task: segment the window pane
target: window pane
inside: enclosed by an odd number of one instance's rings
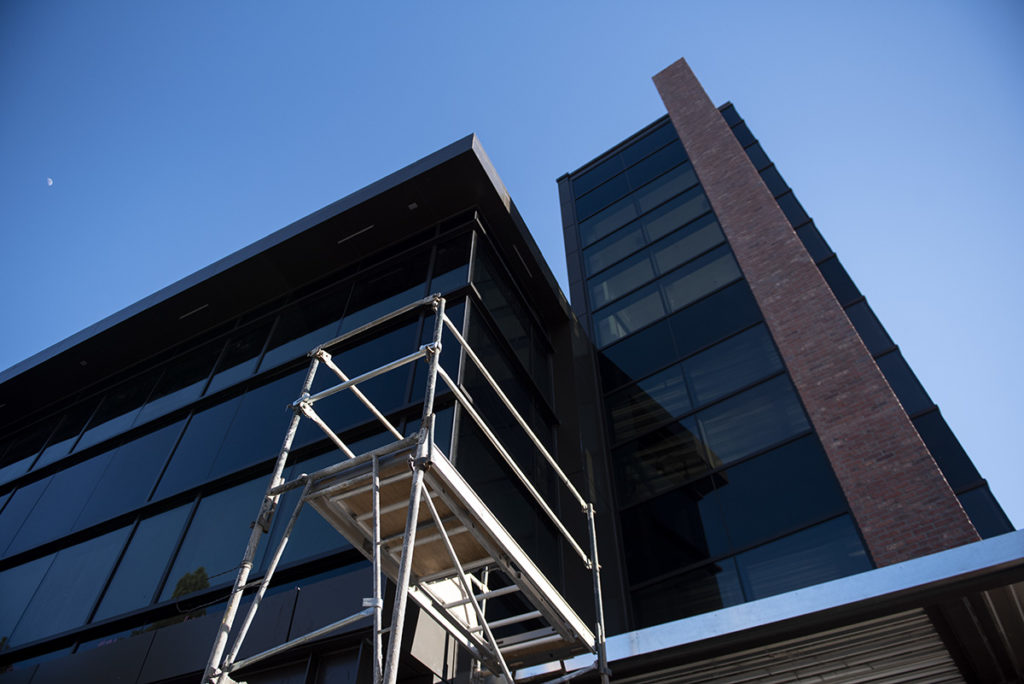
[[[579,197],[593,189],[622,170],[623,166],[622,159],[618,156],[614,156],[605,161],[578,175],[572,180],[575,197]]]
[[[607,391],[639,378],[643,377],[675,360],[677,356],[672,343],[672,336],[668,323],[662,321],[633,336],[605,349],[598,354],[603,388]]]
[[[669,320],[679,356],[686,356],[756,322],[761,319],[761,313],[747,284],[740,281],[672,315]]]
[[[212,463],[217,454],[240,403],[240,397],[236,397],[192,415],[179,444],[175,451],[160,481],[154,496],[154,500],[179,492],[206,480]]]
[[[0,467],[0,484],[7,482],[27,472],[53,430],[55,421],[49,420],[37,424],[15,437],[4,455],[3,467]]]
[[[742,146],[745,147],[756,142],[756,140],[748,128],[746,124],[742,122],[732,127],[732,131]]]
[[[710,463],[717,466],[743,457],[808,429],[809,424],[788,378],[782,376],[771,380],[698,413],[698,418],[709,452]]]
[[[634,142],[628,147],[622,150],[620,154],[626,165],[633,164],[657,149],[670,142],[680,140],[672,124],[668,121],[667,123]]]
[[[202,498],[160,596],[161,601],[182,596],[211,587],[229,583],[234,579],[233,572],[241,560],[250,531],[249,524],[254,519],[267,486],[267,477],[260,477],[224,491]],[[267,546],[261,545],[253,565],[258,567]]]
[[[773,196],[777,197],[789,189],[786,183],[777,170],[775,166],[770,166],[760,172],[760,176]]]
[[[440,293],[444,294],[465,284],[468,280],[471,234],[467,233],[438,246],[429,290],[433,293]]]
[[[771,164],[770,160],[759,143],[753,145],[746,148],[745,150],[751,162],[757,170],[763,169]]]
[[[599,346],[605,346],[653,322],[664,315],[664,308],[657,282],[610,306],[594,317]]]
[[[191,503],[140,521],[94,617],[94,622],[150,605],[153,599],[163,573],[173,553],[176,543],[187,520],[191,507]]]
[[[642,212],[647,212],[688,188],[697,184],[697,176],[690,164],[686,164],[669,172],[635,192],[634,196]]]
[[[877,358],[876,362],[905,410],[910,416],[934,406],[932,401],[904,359],[899,351],[893,351]]]
[[[698,221],[657,243],[652,248],[656,264],[660,273],[664,273],[690,260],[723,242],[725,238],[714,216],[709,215]]]
[[[872,569],[872,565],[849,516],[844,516],[739,555],[737,562],[748,599],[755,600]]]
[[[686,412],[691,406],[681,367],[673,366],[635,385],[608,396],[606,400],[607,412],[611,419],[611,429],[613,441],[618,441],[632,437],[645,431],[654,425]]]
[[[984,539],[1010,532],[1014,529],[1004,512],[989,490],[987,486],[983,486],[966,492],[958,496],[962,505],[980,536]]]
[[[731,253],[725,247],[699,258],[661,279],[670,311],[678,310],[741,276],[739,269]]]
[[[650,258],[647,253],[640,253],[613,267],[591,280],[589,284],[592,309],[596,309],[624,295],[652,279],[655,274]]]
[[[805,223],[810,220],[810,218],[796,199],[791,191],[777,198],[776,200],[792,226],[796,228],[801,226]]]
[[[303,355],[318,344],[336,336],[349,294],[350,285],[345,285],[331,287],[327,292],[293,303],[282,312],[269,342],[267,351],[260,365],[260,369],[268,369]]]
[[[937,409],[913,419],[913,424],[953,490],[958,491],[979,481],[981,477],[959,442]]]
[[[213,343],[204,345],[185,354],[167,364],[164,372],[139,416],[138,423],[142,423],[181,407],[199,397],[224,345],[224,341],[220,340]]]
[[[873,355],[891,349],[893,345],[892,341],[865,301],[847,307],[846,312],[851,322],[860,336],[868,350]]]
[[[607,267],[643,247],[646,243],[640,222],[636,222],[627,226],[605,239],[584,250],[584,257],[587,274],[591,275]]]
[[[733,337],[687,360],[683,366],[698,405],[707,403],[781,370],[783,365],[765,326],[758,326]]]
[[[7,555],[12,555],[52,540],[71,532],[74,524],[109,461],[111,453],[107,452],[54,474],[51,478],[48,485],[8,548]]]
[[[819,441],[815,436],[809,435],[716,474],[716,494],[720,499],[723,514],[733,549],[743,548],[844,512],[846,508],[845,498]]]
[[[54,462],[68,454],[72,446],[77,440],[82,429],[91,416],[98,402],[97,398],[77,403],[66,411],[54,433],[50,438],[47,446],[32,468],[37,469]]]
[[[586,246],[611,233],[637,216],[637,210],[632,197],[626,197],[591,217],[579,223],[579,228],[582,246]]]
[[[861,296],[859,291],[836,257],[832,257],[819,264],[819,269],[840,305],[845,306]]]
[[[133,425],[142,406],[150,394],[157,379],[158,371],[149,371],[137,377],[120,384],[106,394],[92,418],[88,427],[74,450],[81,450],[124,431]]]
[[[623,511],[622,520],[624,550],[630,583],[634,584],[721,554],[728,549],[728,541],[711,478],[706,478],[666,493],[654,499]]]
[[[338,334],[353,330],[380,317],[426,296],[428,262],[415,254],[404,258],[392,261],[356,278],[353,288],[352,295]]]
[[[660,428],[614,450],[612,456],[616,474],[616,486],[623,504],[628,504],[667,490],[707,472],[709,468],[703,456],[703,450],[697,436],[696,421],[691,417]]]
[[[29,515],[47,487],[51,478],[44,479],[25,485],[14,491],[0,515],[0,555],[6,555],[4,552]]]
[[[812,221],[800,227],[796,232],[813,260],[818,263],[832,254],[831,250]]]
[[[642,628],[736,605],[744,601],[734,560],[727,558],[632,593],[633,601],[638,626]]]
[[[107,579],[128,535],[127,527],[59,551],[21,618],[10,639],[10,646],[16,646],[62,632],[84,624]]]
[[[182,420],[131,441],[116,449],[76,523],[74,529],[79,530],[142,505],[146,502],[158,476],[181,431],[184,421]]]
[[[0,652],[9,648],[9,640],[17,624],[55,557],[51,554],[11,568],[0,573],[0,604],[3,608],[0,612]]]
[[[576,200],[576,214],[578,219],[586,218],[616,200],[626,195],[630,189],[627,176],[623,174],[613,178]]]
[[[648,237],[648,241],[652,242],[666,235],[711,210],[710,204],[700,187],[696,187],[669,201],[647,214],[641,219]]]
[[[643,185],[674,167],[685,161],[686,156],[681,143],[678,139],[652,154],[627,170],[625,176],[629,178],[630,185],[635,188]]]
[[[271,323],[267,322],[234,335],[228,341],[206,393],[210,394],[248,378],[254,373],[268,335],[270,331]]]

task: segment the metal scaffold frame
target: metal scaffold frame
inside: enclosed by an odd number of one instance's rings
[[[446,314],[442,296],[433,294],[314,348],[299,398],[291,406],[293,414],[241,562],[202,680],[206,684],[231,684],[234,672],[359,622],[372,619],[373,684],[396,683],[405,615],[409,597],[472,655],[477,679],[489,673],[513,683],[515,670],[588,652],[595,656],[593,665],[567,674],[563,666],[549,682],[564,682],[594,671],[604,684],[609,680],[593,505],[585,500]],[[257,654],[238,659],[242,645],[283,554],[303,506],[308,503],[372,562],[372,594],[357,612]],[[439,378],[460,406],[592,576],[596,621],[592,632],[434,443],[434,400]],[[485,421],[471,399],[439,364],[442,336],[446,329],[540,454],[586,518],[589,547],[584,550]],[[350,379],[335,363],[328,350],[426,306],[434,310],[432,340],[412,353]],[[405,437],[359,388],[360,384],[422,359],[427,362],[426,387],[418,433]],[[317,412],[315,404],[349,390],[396,440],[357,456]],[[301,419],[315,423],[346,458],[316,472],[285,481],[283,475]],[[282,494],[298,488],[302,491],[262,579],[249,583],[258,544],[269,528]],[[500,619],[487,619],[487,605],[515,593],[533,610]],[[390,626],[384,627],[384,575],[396,583]],[[323,365],[341,382],[311,395],[315,376]],[[256,587],[252,603],[228,646],[244,591]],[[494,631],[518,624],[524,631],[500,637]],[[499,586],[490,584],[494,577],[502,577]]]

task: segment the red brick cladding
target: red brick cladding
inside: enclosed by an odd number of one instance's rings
[[[807,252],[734,136],[683,59],[654,76],[654,81],[763,314],[811,420],[821,440],[876,564],[887,565],[980,539],[923,442]]]

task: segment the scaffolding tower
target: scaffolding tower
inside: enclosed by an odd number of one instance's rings
[[[396,310],[311,350],[310,365],[264,496],[203,675],[203,684],[232,684],[237,671],[357,623],[372,620],[373,684],[396,683],[407,603],[410,598],[472,656],[475,680],[490,676],[512,683],[524,668],[546,663],[561,663],[569,657],[588,652],[594,656],[594,664],[570,673],[557,665],[547,683],[563,682],[594,671],[603,684],[609,682],[593,504],[584,499],[445,313],[445,300],[437,293]],[[372,587],[360,610],[316,630],[240,660],[237,656],[281,558],[302,508],[307,503],[372,562]],[[575,611],[434,442],[434,401],[438,378],[448,387],[464,418],[469,417],[592,576],[595,619],[593,631]],[[585,547],[576,540],[498,438],[468,396],[439,364],[442,337],[445,327],[511,415],[585,517],[589,540]],[[350,379],[335,363],[329,351],[397,318],[425,308],[433,309],[433,340],[407,355]],[[358,387],[362,383],[422,359],[427,363],[426,388],[419,431],[406,438]],[[354,453],[316,411],[317,404],[345,391],[351,392],[394,438],[394,442],[361,454]],[[283,477],[294,438],[303,418],[317,425],[344,456],[338,463],[286,482]],[[260,538],[268,531],[281,494],[296,488],[302,491],[261,581],[248,582]],[[529,610],[505,617],[489,617],[487,608],[515,594]],[[390,626],[383,626],[384,576],[396,585]],[[341,382],[311,395],[316,372],[324,366]],[[256,588],[252,602],[238,630],[233,629],[243,592]]]

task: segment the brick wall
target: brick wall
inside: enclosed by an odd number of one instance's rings
[[[978,535],[899,402],[810,257],[732,133],[683,59],[654,76],[654,81],[763,314],[811,420],[826,451],[876,564],[887,565],[977,540]]]

